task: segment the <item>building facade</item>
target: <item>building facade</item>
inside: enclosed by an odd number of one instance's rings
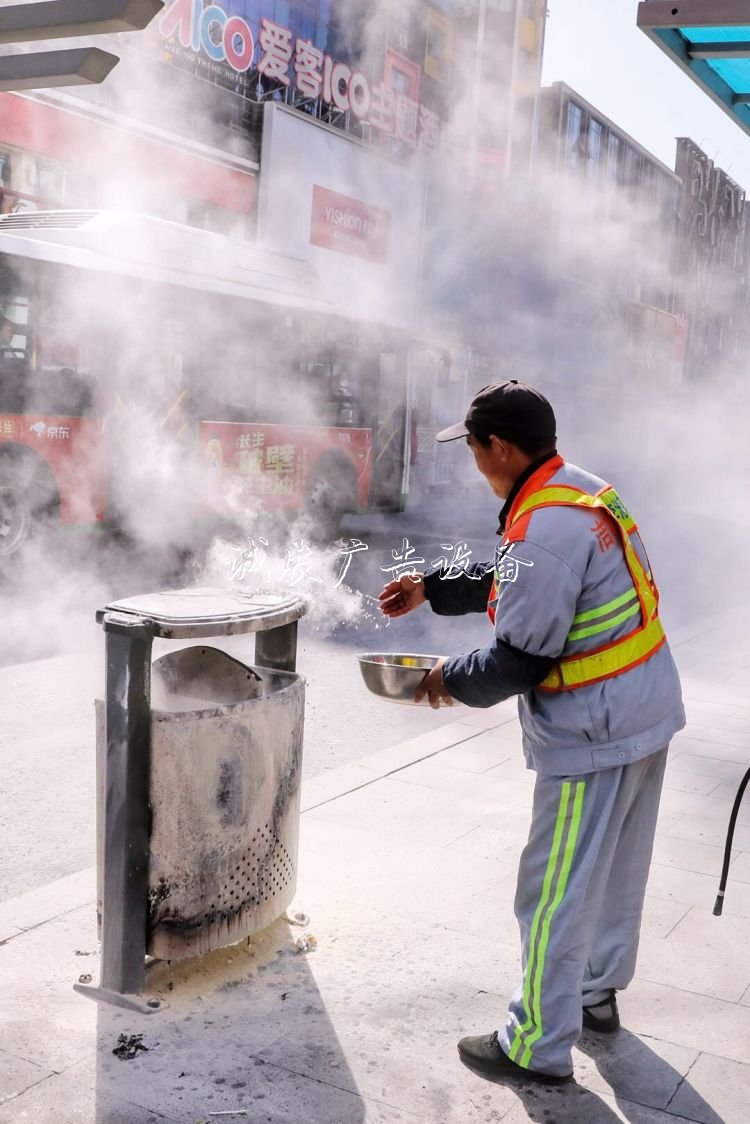
[[[676,169],[682,188],[679,222],[678,254],[680,302],[688,322],[687,376],[692,379],[740,375],[748,344],[748,317],[750,313],[750,286],[747,279],[750,262],[750,226],[748,222],[746,193],[689,138],[678,138]]]
[[[542,214],[538,228],[545,245],[536,260],[545,259],[547,314],[551,332],[546,332],[546,349],[557,380],[567,386],[600,386],[614,376],[620,388],[661,391],[680,382],[684,374],[686,326],[678,281],[678,249],[683,188],[679,176],[566,84],[559,82],[543,90],[536,188]]]
[[[435,444],[435,433],[461,412],[473,392],[504,373],[507,338],[505,287],[513,257],[514,217],[520,199],[527,195],[539,116],[539,93],[546,13],[545,0],[458,0],[453,6],[453,79],[443,125],[440,155],[428,175],[422,274],[422,332],[430,342],[414,371],[420,454],[417,474],[434,483],[456,479],[457,473],[471,479],[471,465],[451,448]]]
[[[169,0],[160,18],[142,34],[107,37],[120,62],[104,85],[45,92],[28,96],[4,95],[0,125],[0,157],[6,210],[47,206],[125,207],[239,236],[253,237],[265,104],[283,103],[309,118],[355,137],[393,159],[437,151],[453,73],[453,21],[444,4],[380,4],[374,9],[359,0],[335,3],[330,0],[226,0],[218,5],[195,0]]]
[[[54,208],[125,209],[252,240],[313,265],[327,299],[342,314],[402,328],[419,340],[410,374],[424,444],[477,382],[488,379],[486,323],[495,317],[482,280],[489,245],[497,244],[508,211],[504,201],[513,174],[528,179],[538,121],[538,94],[546,6],[543,0],[238,0],[167,0],[163,13],[145,32],[102,39],[121,61],[104,84],[20,95],[0,94],[0,206],[4,212]]]

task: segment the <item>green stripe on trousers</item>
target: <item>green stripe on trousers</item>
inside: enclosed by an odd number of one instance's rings
[[[511,1060],[528,1069],[533,1055],[533,1045],[543,1034],[541,998],[546,957],[554,917],[565,895],[581,823],[586,782],[563,782],[553,836],[553,841],[543,883],[541,896],[534,915],[530,937],[530,949],[524,984],[523,1002],[527,1015],[522,1025],[517,1028],[509,1055]],[[571,805],[571,791],[576,788]]]

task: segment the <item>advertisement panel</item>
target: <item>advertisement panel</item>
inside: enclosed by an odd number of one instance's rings
[[[311,244],[376,262],[387,262],[390,236],[390,213],[383,209],[366,205],[357,200],[326,189],[316,184],[313,188],[311,235]]]
[[[162,58],[173,66],[251,101],[261,101],[272,92],[289,104],[304,105],[306,112],[328,119],[348,131],[364,123],[374,144],[394,139],[406,148],[436,149],[440,131],[439,101],[432,90],[420,91],[422,41],[410,26],[396,41],[402,48],[411,49],[411,57],[385,42],[385,49],[364,50],[352,36],[345,4],[307,0],[304,8],[282,3],[262,3],[257,0],[225,0],[206,3],[202,0],[169,0],[157,25],[162,42]],[[436,83],[446,82],[449,72],[451,24],[447,18],[434,12],[424,60],[424,73]]]
[[[0,449],[5,444],[24,446],[40,457],[52,472],[60,497],[60,521],[64,524],[85,524],[94,523],[103,519],[105,499],[103,445],[103,423],[98,419],[77,416],[23,415],[5,413],[0,416]]]
[[[232,496],[252,510],[260,506],[265,510],[299,510],[303,505],[308,481],[320,457],[334,451],[346,457],[356,475],[359,505],[364,508],[367,504],[371,465],[372,430],[366,429],[210,422],[201,422],[200,427],[200,452],[214,495]]]
[[[265,111],[259,194],[258,239],[266,247],[309,262],[320,277],[324,296],[346,317],[412,329],[418,314],[425,183],[424,167],[419,160],[405,163],[391,159],[347,135],[284,106],[268,104]]]

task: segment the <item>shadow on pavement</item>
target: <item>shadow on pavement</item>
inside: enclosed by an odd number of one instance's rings
[[[620,1124],[623,1119],[633,1124],[650,1124],[656,1120],[687,1119],[705,1124],[725,1124],[724,1120],[687,1081],[681,1072],[634,1034],[622,1029],[615,1037],[606,1038],[585,1033],[576,1046],[587,1060],[582,1067],[580,1055],[576,1060],[577,1073],[587,1081],[586,1086],[576,1083],[558,1087],[514,1083],[508,1086],[518,1097],[529,1120],[541,1124]],[[679,1105],[672,1104],[679,1089]],[[591,1084],[599,1084],[601,1089],[592,1089]],[[619,1112],[610,1105],[613,1098]]]
[[[312,974],[307,953],[298,951],[295,943],[306,931],[281,921],[246,941],[190,961],[157,963],[148,974],[148,992],[168,1004],[161,1011],[147,1016],[100,1005],[97,1030],[96,1124],[144,1124],[164,1120],[187,1124],[218,1121],[287,1124],[291,1121],[319,1121],[328,1124],[358,1124],[365,1119],[365,1108]]]
[[[604,1082],[610,1087],[622,1115],[629,1120],[640,1120],[639,1111],[641,1105],[664,1110],[669,1106],[669,1111],[704,1124],[725,1124],[723,1119],[690,1084],[684,1076],[641,1038],[622,1028],[618,1034],[609,1039],[600,1035],[584,1034],[578,1044],[578,1049],[590,1058]],[[672,1104],[678,1089],[680,1098],[680,1107]],[[633,1111],[635,1103],[639,1110]],[[688,1099],[690,1108],[686,1111]]]
[[[529,1120],[543,1124],[622,1124],[621,1119],[600,1096],[577,1084],[567,1086],[546,1088],[541,1086],[520,1085],[515,1090]]]

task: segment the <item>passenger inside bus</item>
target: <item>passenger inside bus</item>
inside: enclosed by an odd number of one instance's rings
[[[12,341],[16,333],[14,324],[5,316],[0,316],[0,350],[11,349]]]
[[[59,414],[69,416],[79,416],[90,412],[92,407],[92,394],[87,379],[74,368],[59,362],[43,366],[32,359],[28,324],[20,327],[0,313],[0,410],[9,413]],[[13,340],[21,338],[23,346],[13,345]]]
[[[0,314],[0,357],[6,360],[24,361],[28,360],[28,352],[24,346],[13,345],[13,340],[20,335],[23,339],[23,329],[19,329],[9,318],[4,315]]]

